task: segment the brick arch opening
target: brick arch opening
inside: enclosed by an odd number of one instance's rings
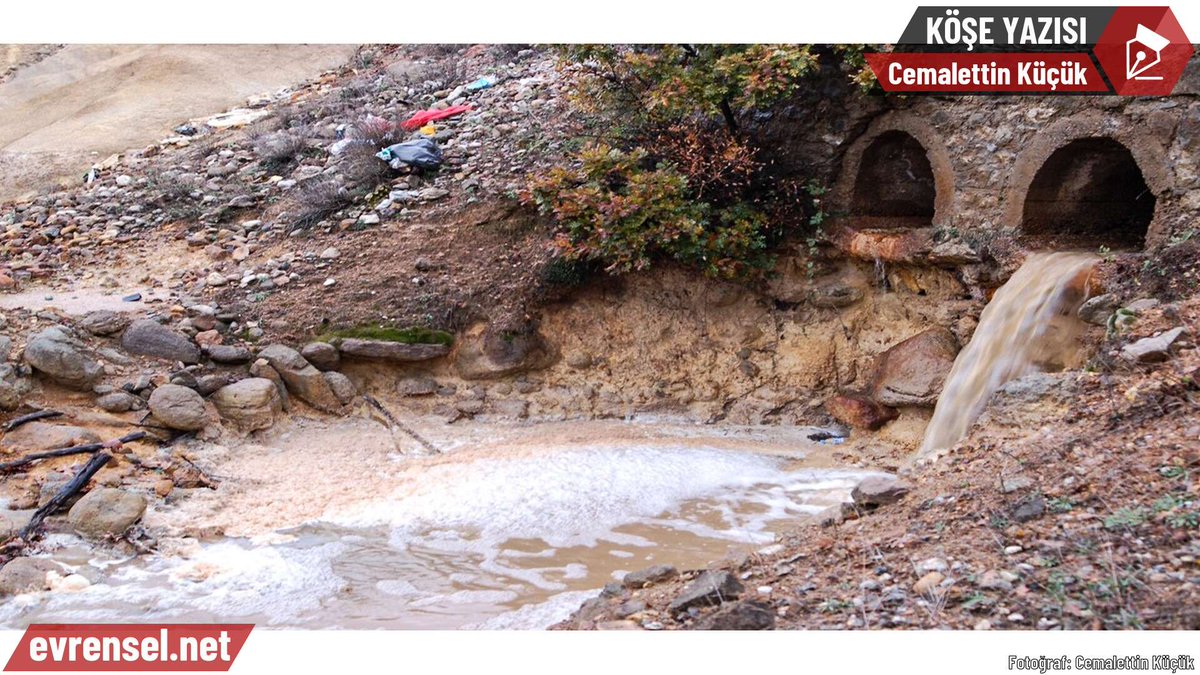
[[[907,132],[895,129],[877,135],[861,154],[849,211],[855,220],[866,226],[884,228],[930,226],[934,217],[937,192],[934,174],[926,148],[919,140]]]
[[[1114,248],[1139,248],[1143,246],[1155,209],[1156,199],[1134,157],[1125,145],[1109,137],[1078,138],[1055,150],[1035,173],[1026,194],[1020,228],[1024,238],[1049,244],[1093,247],[1102,245]]]

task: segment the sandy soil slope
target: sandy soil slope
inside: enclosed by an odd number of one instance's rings
[[[174,126],[191,117],[215,113],[242,102],[250,95],[278,90],[343,63],[353,52],[354,46],[330,45],[72,45],[21,70],[0,86],[0,198],[11,198],[58,182],[76,179],[94,162],[112,153],[138,147],[169,134]]]

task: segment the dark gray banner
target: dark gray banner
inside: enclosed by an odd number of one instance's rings
[[[930,51],[1007,51],[1018,50],[1041,51],[1083,51],[1095,44],[1117,8],[1092,6],[1071,7],[993,6],[978,7],[922,6],[917,9],[897,44],[927,46]]]

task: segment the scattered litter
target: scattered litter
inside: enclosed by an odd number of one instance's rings
[[[840,445],[844,443],[846,439],[843,437],[830,437],[818,441],[819,444],[824,445]]]
[[[419,129],[420,133],[424,134],[426,136],[434,136],[437,132],[436,126],[431,124],[423,126]]]
[[[94,167],[89,170],[85,176],[84,180],[85,184],[91,184],[96,180],[98,176],[98,172],[96,167]]]
[[[428,138],[418,138],[406,142],[390,146],[380,151],[376,156],[390,164],[394,168],[398,169],[408,165],[423,169],[435,169],[440,166],[443,160],[442,152],[436,143]]]
[[[466,88],[469,91],[477,91],[489,88],[496,83],[496,78],[491,76],[484,76],[467,85]]]
[[[127,302],[137,302],[143,299],[141,293],[135,293],[133,294],[122,297],[122,301]]]
[[[404,130],[409,131],[415,130],[431,122],[455,116],[472,110],[472,106],[468,105],[458,105],[442,109],[434,109],[417,112],[404,122],[402,126]]]
[[[193,136],[198,133],[198,129],[189,122],[173,128],[174,133],[184,136]]]
[[[241,126],[248,124],[268,116],[271,112],[262,109],[254,110],[241,108],[228,111],[214,116],[206,120],[205,124],[215,129],[220,129]]]
[[[337,141],[329,147],[329,152],[334,155],[340,155],[353,146],[360,145],[367,146],[371,144],[367,139],[351,138],[344,138]]]

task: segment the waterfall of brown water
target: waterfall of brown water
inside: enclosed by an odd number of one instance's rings
[[[957,357],[939,399],[918,456],[922,458],[953,445],[963,438],[994,392],[1007,381],[1037,370],[1069,362],[1079,348],[1075,339],[1081,324],[1075,312],[1086,298],[1088,283],[1098,259],[1093,253],[1032,253],[1006,284],[999,289],[982,313],[979,324],[970,342]]]

